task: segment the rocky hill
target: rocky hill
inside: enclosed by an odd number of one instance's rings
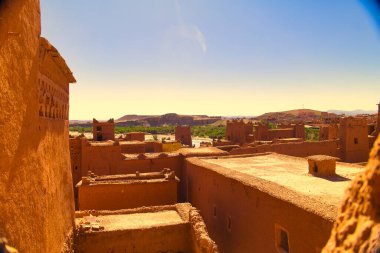
[[[116,125],[122,126],[145,125],[150,126],[173,125],[191,125],[189,126],[204,125],[211,124],[221,119],[221,116],[212,116],[212,117],[205,115],[181,115],[174,113],[169,113],[167,114],[154,116],[154,115],[149,116],[139,115],[126,115],[116,120]]]
[[[321,116],[321,111],[309,109],[295,109],[297,110],[293,110],[278,112],[272,112],[266,113],[255,118],[257,120],[279,121],[305,121],[319,119]]]

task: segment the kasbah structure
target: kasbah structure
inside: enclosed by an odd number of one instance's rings
[[[266,125],[235,120],[228,122],[225,139],[217,140],[207,147],[193,148],[190,127],[178,126],[175,141],[145,141],[144,133],[130,133],[115,139],[113,118],[106,122],[93,121],[93,140],[83,136],[68,137],[69,85],[77,81],[57,49],[41,36],[40,6],[38,0],[0,1],[0,127],[2,135],[0,141],[0,252],[50,252],[167,252],[226,253],[265,252],[295,253],[316,252],[380,252],[380,139],[375,140],[379,133],[380,117],[376,127],[369,127],[366,119],[349,117],[333,123],[319,122],[321,141],[305,142],[304,123],[289,124],[285,122],[273,130]]]

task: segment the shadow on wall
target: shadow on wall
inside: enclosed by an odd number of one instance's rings
[[[20,168],[22,167],[23,160],[18,158],[23,157],[30,155],[30,150],[37,150],[40,141],[24,141],[33,138],[37,138],[41,140],[43,137],[35,134],[37,129],[32,129],[30,122],[33,121],[39,121],[37,111],[37,106],[31,106],[29,105],[24,115],[26,117],[33,117],[33,119],[24,119],[21,129],[20,136],[19,134],[17,149],[10,164],[10,168]],[[11,187],[14,183],[19,173],[16,169],[9,170],[9,173],[7,187]],[[23,99],[26,101],[33,101],[32,98],[36,95],[32,92],[26,92],[27,98]],[[28,77],[27,83],[29,84],[35,82],[34,79],[36,79],[36,75]],[[38,61],[35,60],[31,69],[38,69]],[[31,73],[36,73],[36,71],[31,71]],[[37,59],[37,54],[34,58]],[[36,50],[36,55],[38,52]]]

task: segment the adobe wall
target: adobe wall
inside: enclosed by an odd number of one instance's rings
[[[181,169],[182,163],[179,155],[172,155],[165,157],[159,157],[159,155],[156,155],[150,158],[149,157],[141,159],[136,157],[132,158],[124,158],[120,153],[117,148],[111,146],[106,148],[102,147],[104,151],[103,153],[101,149],[91,149],[90,152],[86,154],[86,160],[83,161],[82,164],[83,169],[80,176],[84,176],[88,174],[88,171],[92,171],[97,175],[104,175],[127,174],[136,173],[134,172],[138,171],[142,173],[151,172],[158,172],[165,168],[169,168],[175,171],[176,175],[180,177],[181,173]]]
[[[192,252],[195,253],[215,253],[219,252],[217,246],[213,240],[209,237],[207,229],[202,217],[199,212],[196,208],[191,208],[189,212],[188,213],[189,218],[188,218],[191,225],[191,230],[190,232],[192,244]]]
[[[231,150],[230,153],[232,155],[249,154],[258,153],[273,152],[286,155],[301,157],[305,157],[313,155],[326,155],[335,157],[339,157],[338,150],[338,145],[336,141],[332,140],[331,141],[309,142],[290,143],[268,144],[261,145],[254,147],[235,149]]]
[[[277,252],[275,245],[275,229],[276,223],[287,230],[289,238],[289,253],[320,252],[328,238],[333,224],[333,220],[308,211],[304,208],[296,206],[262,191],[261,188],[268,187],[268,182],[259,180],[252,186],[243,183],[234,178],[229,177],[230,172],[224,171],[222,167],[216,166],[212,169],[202,166],[202,162],[194,159],[187,159],[186,166],[187,179],[186,183],[188,192],[187,199],[192,205],[198,209],[204,220],[210,235],[216,243],[221,253],[262,252]],[[290,198],[295,196],[284,187],[278,186],[273,190],[284,192]],[[310,199],[303,199],[298,197],[300,202],[305,201],[317,201]]]
[[[285,128],[283,129],[269,129],[268,132],[268,139],[271,140],[278,139],[289,138],[293,138],[294,136],[294,129],[292,128]]]
[[[342,119],[340,123],[340,133],[339,139],[340,143],[341,159],[345,162],[364,162],[368,160],[369,154],[369,143],[367,129],[367,123],[365,119],[359,118],[348,117]]]
[[[146,153],[146,146],[145,142],[135,141],[130,141],[124,142],[124,141],[120,143],[121,153],[132,154]]]
[[[320,126],[319,136],[319,140],[329,140],[338,139],[339,137],[339,128],[337,124],[331,124],[327,125],[324,125]]]
[[[87,175],[89,170],[93,172],[97,175],[108,175],[117,174],[116,172],[120,165],[122,159],[121,150],[121,145],[112,145],[92,146],[88,142],[82,146],[82,155],[81,176]]]
[[[185,223],[177,224],[159,227],[159,228],[154,227],[150,228],[130,230],[110,231],[100,232],[95,234],[79,237],[76,246],[75,252],[81,253],[100,252],[111,252],[115,253],[134,252],[144,253],[167,252],[178,252],[191,253],[191,243],[189,239],[189,225]]]
[[[81,138],[82,137],[79,137],[75,138],[69,138],[70,156],[72,173],[72,177],[73,185],[74,186],[81,180],[82,174],[82,148],[83,144],[81,144],[86,142],[85,139]]]
[[[130,141],[141,141],[141,142],[145,141],[145,133],[141,132],[130,132],[125,135],[125,140]]]
[[[319,131],[319,141],[328,140],[329,138],[329,127],[327,126],[320,126]]]
[[[132,184],[114,183],[90,185],[80,185],[78,190],[79,200],[79,210],[114,210],[134,208],[145,206],[169,205],[177,203],[177,185],[178,181],[174,180],[166,180],[168,181],[134,183]]]
[[[96,141],[114,140],[115,138],[115,126],[114,119],[111,119],[105,122],[99,122],[98,120],[94,119],[93,120],[93,125],[92,123],[93,131],[93,140]]]
[[[268,125],[262,125],[260,124],[255,126],[255,130],[254,134],[255,136],[255,140],[260,141],[265,141],[269,140],[268,132],[269,130]]]
[[[227,146],[232,145],[236,145],[231,141],[230,141],[223,139],[216,139],[218,140],[213,140],[212,145],[214,147]]]
[[[165,168],[169,168],[175,171],[176,175],[181,178],[181,173],[182,161],[179,156],[179,154],[173,153],[168,155],[164,154],[154,154],[138,158],[137,155],[129,155],[126,158],[122,153],[123,145],[115,143],[114,144],[106,142],[92,145],[84,138],[70,138],[70,144],[73,170],[72,171],[75,185],[80,181],[82,176],[87,176],[89,170],[97,175],[131,174],[137,171],[142,173],[149,172],[158,172]],[[163,147],[155,142],[151,142],[152,148]]]
[[[15,246],[20,252],[61,252],[70,238],[73,226],[74,214],[74,206],[69,154],[68,131],[68,120],[45,118],[39,116],[39,85],[38,87],[40,32],[40,13],[38,0],[30,0],[10,1],[2,1],[0,8],[0,106],[1,110],[0,119],[0,130],[2,134],[0,141],[0,234],[8,238],[10,244]]]
[[[207,253],[218,253],[218,249],[214,241],[210,238],[202,218],[197,210],[188,203],[182,203],[169,206],[155,206],[113,211],[80,211],[76,213],[77,233],[75,247],[75,252],[106,252],[123,253],[128,252],[155,253],[160,252]],[[142,222],[133,228],[120,224],[119,230],[108,230],[113,225],[109,223],[103,224],[102,220],[108,216],[129,215],[127,214],[137,215],[147,213],[163,212],[164,211],[176,211],[179,217],[182,221],[173,223],[168,219],[165,224],[145,226]],[[99,219],[100,225],[104,225],[104,229],[99,231],[84,231],[80,221],[85,217],[91,215]],[[139,228],[139,225],[144,226]]]
[[[118,145],[90,146],[86,140],[82,139],[82,152],[80,165],[77,170],[73,169],[74,186],[80,181],[82,176],[87,176],[89,171],[99,175],[134,174],[137,170],[141,173],[154,172],[160,172],[162,169],[167,168],[174,170],[176,175],[181,179],[182,177],[182,168],[183,160],[178,153],[170,154],[168,155],[164,153],[160,154],[156,154],[138,158],[137,155],[130,155],[131,157],[126,157],[121,154],[121,147]]]
[[[225,138],[229,141],[242,145],[249,141],[253,141],[253,137],[249,138],[249,135],[253,134],[253,126],[252,122],[245,123],[244,121],[232,120],[234,121],[227,121]]]
[[[296,138],[300,138],[305,140],[305,128],[304,124],[295,124],[294,126],[293,124],[294,132],[294,137]]]
[[[175,152],[179,150],[181,147],[182,149],[182,144],[180,142],[174,141],[169,141],[171,142],[166,142],[162,143],[162,148],[163,152]]]
[[[148,153],[154,153],[163,152],[163,150],[162,143],[158,141],[146,141],[145,144],[145,152]]]
[[[305,128],[303,124],[299,124],[287,125],[283,124],[278,126],[278,128],[274,129],[269,129],[268,125],[261,125],[261,124],[255,126],[255,130],[254,137],[255,135],[255,140],[260,141],[269,141],[277,139],[292,138],[299,138],[304,140],[305,138]]]
[[[175,129],[175,140],[180,142],[184,145],[186,145],[192,147],[192,141],[191,130],[190,126],[176,126]]]

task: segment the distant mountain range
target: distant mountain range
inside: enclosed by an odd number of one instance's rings
[[[211,124],[215,125],[226,124],[227,119],[236,118],[245,118],[247,119],[252,118],[256,120],[267,120],[274,119],[278,120],[303,121],[318,119],[321,117],[322,111],[307,109],[297,109],[278,112],[268,112],[256,117],[252,116],[244,116],[224,117],[218,116],[196,115],[181,115],[174,113],[169,113],[162,115],[139,115],[133,114],[125,115],[114,121],[117,126],[130,126],[145,125],[150,126],[173,125],[190,125],[190,126]],[[344,114],[347,116],[354,116],[360,114],[374,114],[378,112],[374,110],[359,110],[346,111],[344,110],[328,110],[327,112],[332,114],[339,115]],[[70,120],[70,126],[91,126],[93,120]]]
[[[195,115],[181,115],[174,113],[169,113],[162,115],[125,115],[115,121],[116,126],[137,126],[141,125],[150,126],[175,125],[188,125],[192,126],[201,125],[206,125],[214,123],[217,121],[222,120],[220,116]],[[90,126],[93,122],[88,120],[82,121],[73,120],[69,122],[71,126]]]
[[[327,112],[331,113],[340,114],[344,114],[348,116],[354,116],[360,114],[375,114],[378,112],[374,110],[363,110],[359,109],[357,110],[348,111],[342,110],[328,110]]]
[[[194,115],[181,115],[174,113],[166,113],[168,114],[160,115],[143,116],[135,115],[126,115],[116,120],[117,125],[123,126],[140,125],[159,126],[164,125],[190,125],[190,126],[211,124],[221,119],[220,116]]]
[[[264,120],[285,121],[311,121],[315,119],[320,119],[322,111],[315,110],[309,109],[297,109],[295,110],[291,110],[279,112],[271,112],[263,114],[255,118],[257,120]],[[339,110],[328,110],[327,112],[333,116],[337,116],[343,114],[347,116],[353,116],[361,114],[374,114],[377,112],[373,110],[355,110],[351,111]]]
[[[258,118],[266,117],[269,116],[277,114],[286,114],[295,116],[310,115],[320,116],[322,111],[309,109],[294,109],[296,110],[292,110],[277,112],[272,112],[266,113],[257,117]],[[361,114],[375,114],[378,112],[374,110],[364,110],[358,109],[356,110],[349,111],[345,110],[327,110],[328,113],[331,113],[339,115],[343,114],[351,116],[353,116]]]

